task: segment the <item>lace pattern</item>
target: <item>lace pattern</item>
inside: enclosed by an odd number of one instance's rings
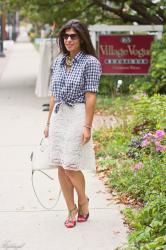
[[[76,170],[74,171],[83,170],[95,170],[95,158],[92,139],[87,143],[83,146],[81,143],[83,128],[85,124],[85,104],[81,103],[73,105],[75,107],[70,107],[65,104],[61,105],[58,113],[52,112],[50,123],[49,135],[50,157],[50,162],[56,167],[62,166],[65,170]]]

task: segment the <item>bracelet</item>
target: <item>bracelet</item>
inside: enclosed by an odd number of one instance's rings
[[[48,122],[47,121],[46,126],[49,127],[50,123]]]
[[[90,126],[85,125],[83,126],[89,129],[93,128]]]

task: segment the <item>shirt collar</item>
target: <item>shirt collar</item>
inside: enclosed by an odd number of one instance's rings
[[[73,63],[78,62],[79,62],[79,60],[83,57],[85,53],[82,51],[81,51],[77,53],[73,60]],[[68,55],[64,54],[66,55],[63,55],[61,59],[61,64],[60,62],[61,65],[65,63],[66,57]]]
[[[73,60],[73,62],[77,62],[84,56],[84,52],[81,51],[77,53]]]

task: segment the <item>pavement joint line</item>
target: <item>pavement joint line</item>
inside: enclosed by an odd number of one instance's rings
[[[16,213],[14,212],[19,213],[29,213],[33,212],[31,213],[38,212],[49,212],[47,211],[52,212],[63,212],[68,210],[66,209],[40,209],[36,210],[0,210],[0,213],[5,213],[3,212],[8,213],[12,212],[10,213]],[[107,210],[116,209],[113,207],[109,207],[111,208],[90,208],[90,210]]]

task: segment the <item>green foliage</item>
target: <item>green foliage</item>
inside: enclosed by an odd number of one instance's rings
[[[99,95],[97,99],[97,109],[103,110],[104,113],[110,115],[114,115],[114,116],[122,119],[122,124],[126,123],[130,119],[131,121],[129,125],[134,128],[135,126],[140,125],[146,123],[146,124],[145,128],[148,129],[146,130],[155,128],[158,129],[162,128],[163,129],[166,125],[166,96],[164,95],[157,95],[157,94],[149,98],[146,94],[140,94],[142,93],[131,96],[123,96],[121,95],[117,97],[107,97]],[[133,117],[132,121],[131,117]]]
[[[164,249],[166,246],[166,171],[166,133],[163,131],[166,123],[166,96],[155,95],[151,97],[145,96],[134,96],[134,100],[130,97],[127,102],[133,120],[128,121],[125,126],[119,126],[113,129],[103,129],[94,133],[94,138],[97,142],[98,145],[96,154],[98,158],[98,165],[101,166],[100,171],[105,171],[108,176],[108,184],[112,190],[112,188],[117,190],[120,195],[125,193],[128,196],[143,203],[144,207],[138,210],[134,210],[130,207],[124,211],[125,216],[128,223],[133,230],[129,237],[128,246],[123,248],[127,250],[157,250]],[[122,101],[122,106],[124,106],[124,102]],[[118,107],[120,108],[120,103],[118,103]]]
[[[146,128],[151,129],[155,128],[158,129],[162,128],[163,129],[166,124],[166,95],[155,95],[150,98],[149,97],[145,95],[146,96],[142,96],[138,101],[139,102],[133,102],[133,108],[132,106],[133,114],[133,118],[134,118],[132,122],[133,126],[147,122],[147,124]]]
[[[152,56],[153,60],[152,61],[151,74],[152,82],[154,82],[153,86],[154,88],[154,93],[161,92],[162,92],[166,93],[166,66],[164,62],[165,62],[166,58],[166,34],[163,34],[163,37],[161,41],[156,41],[153,46],[152,51]]]
[[[165,158],[164,156],[161,160],[158,156],[154,157],[152,161],[151,156],[149,157],[142,157],[141,162],[143,163],[143,167],[136,171],[134,167],[135,165],[134,161],[125,159],[123,160],[123,164],[114,167],[109,177],[109,182],[111,186],[115,188],[120,192],[124,192],[128,193],[131,197],[137,199],[137,200],[146,201],[148,200],[150,196],[155,194],[156,196],[162,192],[166,191],[165,186],[166,174],[164,168],[165,167],[164,162]]]
[[[99,87],[99,91],[100,95],[115,96],[122,93],[125,94],[129,93],[129,87],[133,82],[135,78],[135,76],[129,76],[107,75],[102,75],[101,78]],[[118,86],[118,82],[119,80],[123,82]]]
[[[159,1],[154,2],[153,0],[144,1],[138,0],[139,1],[131,0],[120,0],[104,1],[74,0],[70,1],[66,0],[23,0],[25,1],[19,0],[0,0],[0,1],[6,9],[11,10],[21,9],[24,13],[24,15],[32,20],[36,19],[35,13],[39,14],[38,15],[38,21],[44,23],[51,23],[55,21],[61,26],[67,20],[73,18],[79,18],[82,20],[91,24],[98,22],[117,23],[131,23],[136,22],[139,24],[163,24],[166,20],[166,12],[164,7],[165,5],[165,0]]]
[[[57,23],[58,27],[61,27],[67,20],[75,18],[79,18],[81,20],[90,23],[88,24],[93,24],[97,22],[101,19],[102,14],[102,10],[98,6],[94,5],[87,0],[60,1],[52,0],[23,0],[25,1],[19,0],[10,0],[3,4],[4,8],[9,10],[10,11],[16,10],[20,9],[21,15],[27,18],[28,17],[31,22],[35,24],[37,22],[41,24],[43,24],[47,23],[51,24],[55,21]]]
[[[127,137],[126,133],[123,131],[118,130],[120,129],[115,130],[109,129],[102,129],[104,130],[96,131],[95,131],[93,135],[95,140],[97,140],[100,146],[100,150],[97,152],[96,153],[98,158],[100,156],[105,157],[109,156],[111,151],[112,160],[113,159],[117,160],[120,158],[125,156],[124,153],[126,151],[129,140]],[[116,134],[115,132],[116,130]],[[109,143],[110,142],[112,143]]]
[[[131,104],[133,107],[133,101],[134,101],[132,96],[123,96],[121,95],[116,97],[114,96],[110,97],[106,96],[102,97],[104,96],[99,95],[97,99],[97,109],[102,110],[102,114],[103,113],[107,115],[111,115],[122,119],[123,123],[128,120],[129,115],[130,117],[131,111]]]
[[[132,233],[130,234],[129,239],[129,247],[126,248],[126,250],[134,249],[143,250],[158,250],[162,249],[161,250],[165,249],[166,245],[166,196],[162,193],[152,199],[153,198],[151,198],[148,203],[139,213],[134,211],[130,209],[126,209],[125,211],[125,215],[131,226],[137,230]]]
[[[130,89],[132,93],[137,91],[138,89],[146,92],[151,95],[155,93],[166,93],[166,64],[164,63],[166,60],[166,33],[164,33],[163,36],[162,40],[157,40],[153,43],[152,50],[152,63],[150,73],[148,76],[137,77],[134,82],[130,85]]]

